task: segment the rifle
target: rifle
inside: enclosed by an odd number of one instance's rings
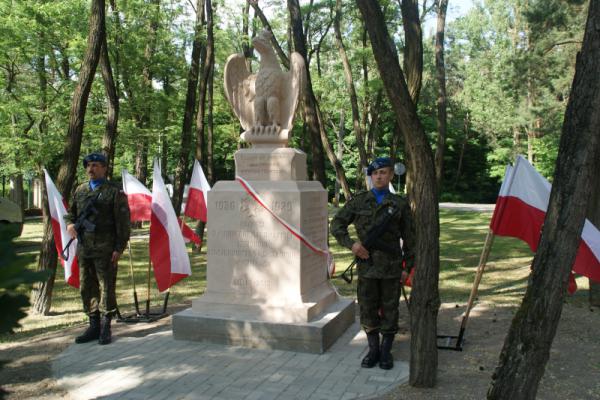
[[[99,198],[100,194],[99,192],[97,195],[89,199],[83,208],[78,217],[74,225],[74,227],[77,233],[77,237],[82,236],[84,232],[94,232],[96,225],[90,221],[89,222],[89,217],[98,213],[97,209],[95,207],[95,201]],[[71,238],[62,251],[61,255],[66,262],[69,258],[69,247],[76,238]]]
[[[398,209],[392,206],[389,206],[386,211],[384,215],[381,219],[378,224],[374,225],[369,231],[365,240],[362,244],[368,251],[371,251],[375,244],[377,240],[386,230],[392,217],[398,212]],[[355,257],[351,264],[347,267],[345,271],[340,275],[342,279],[348,283],[351,283],[353,279],[353,270],[354,266],[361,260],[357,257]],[[350,273],[350,278],[345,274]]]

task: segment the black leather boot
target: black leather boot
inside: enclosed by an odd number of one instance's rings
[[[102,319],[101,327],[98,342],[101,345],[105,345],[111,343],[111,317],[109,316],[104,316]]]
[[[94,313],[89,316],[89,327],[84,331],[82,335],[76,337],[75,343],[86,343],[98,339],[100,335],[100,318],[99,313]]]
[[[381,354],[379,362],[379,366],[381,369],[388,370],[393,368],[393,357],[391,353],[391,350],[395,335],[396,334],[383,334],[382,342],[381,347]]]
[[[367,334],[368,343],[369,347],[369,351],[367,355],[363,359],[361,363],[361,367],[366,368],[371,368],[375,366],[379,360],[380,356],[380,348],[379,331],[373,331]]]

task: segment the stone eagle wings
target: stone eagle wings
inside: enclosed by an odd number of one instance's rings
[[[224,67],[224,83],[226,96],[241,124],[244,130],[242,138],[251,143],[269,143],[287,145],[299,96],[305,83],[305,63],[303,58],[300,54],[295,52],[290,55],[290,71],[282,71],[270,41],[272,36],[270,32],[264,31],[253,39],[253,46],[260,55],[260,64],[258,72],[253,74],[249,71],[243,54],[234,54],[229,57]]]

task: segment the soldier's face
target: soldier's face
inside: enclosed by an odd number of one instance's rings
[[[86,171],[90,180],[95,180],[104,178],[106,175],[107,168],[103,163],[99,162],[92,161],[87,163]]]
[[[393,169],[389,167],[384,167],[386,168],[381,168],[376,170],[372,172],[371,176],[373,187],[379,190],[383,189],[388,188],[389,184],[393,177]]]

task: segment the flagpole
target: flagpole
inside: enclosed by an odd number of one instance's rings
[[[472,307],[478,292],[478,288],[482,278],[495,236],[491,228],[488,231],[483,249],[480,258],[475,278],[465,312],[463,316],[457,341],[457,347],[461,344]]]
[[[132,257],[131,243],[132,242],[128,241],[129,262],[133,291],[134,302],[136,313],[136,315],[140,315],[139,309],[139,305],[136,288],[134,276],[134,272],[133,268]]]
[[[146,317],[149,318],[150,316],[150,285],[151,279],[150,275],[151,271],[151,262],[150,258],[149,258],[147,274],[147,290],[146,309]]]

